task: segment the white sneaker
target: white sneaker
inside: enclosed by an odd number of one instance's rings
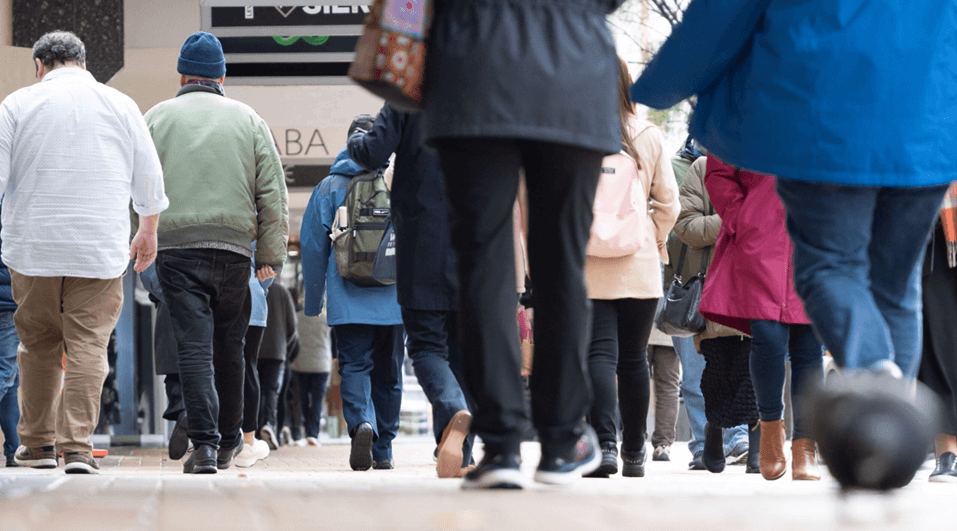
[[[234,459],[235,466],[243,468],[253,467],[259,460],[265,459],[269,455],[270,451],[268,444],[261,439],[257,439],[253,445],[245,445],[238,455]]]
[[[305,443],[310,446],[314,446],[316,447],[321,446],[321,444],[317,438],[313,437],[308,437],[305,439]]]

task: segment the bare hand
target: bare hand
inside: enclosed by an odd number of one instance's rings
[[[260,281],[264,281],[277,276],[273,269],[269,265],[265,265],[256,271],[256,278]]]
[[[139,273],[143,272],[152,264],[156,257],[157,251],[157,233],[154,231],[148,231],[138,230],[131,244],[130,251],[130,259],[136,259],[134,266],[134,270]]]

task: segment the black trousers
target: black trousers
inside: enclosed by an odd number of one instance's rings
[[[941,398],[943,415],[941,422],[942,434],[957,435],[957,343],[957,268],[950,268],[947,264],[945,239],[941,225],[937,223],[933,239],[927,251],[925,273],[922,279],[923,289],[923,323],[924,331],[923,352],[919,375],[919,379]]]
[[[260,383],[260,404],[258,416],[259,428],[269,425],[278,433],[282,426],[277,421],[280,393],[284,372],[285,361],[273,359],[259,359],[258,364]]]
[[[244,433],[257,432],[261,426],[259,424],[259,417],[261,388],[258,365],[258,355],[265,327],[255,326],[248,326],[245,335],[244,351],[245,369],[244,385],[243,420],[242,429]]]
[[[658,299],[627,299],[605,300],[592,299],[593,313],[592,336],[588,356],[588,366],[594,391],[594,402],[589,413],[589,419],[599,437],[600,442],[617,442],[618,413],[620,407],[622,431],[622,449],[626,451],[639,451],[644,444],[647,431],[647,418],[650,401],[650,374],[647,353],[647,347],[652,327]]]
[[[528,246],[530,271],[535,287],[535,368],[530,380],[533,420],[545,453],[563,451],[577,440],[581,421],[591,405],[591,388],[585,359],[590,333],[591,310],[583,275],[585,252],[592,220],[592,207],[603,155],[599,152],[567,145],[526,140],[462,138],[438,141],[438,150],[451,208],[451,240],[458,257],[460,339],[465,363],[465,376],[477,404],[472,426],[491,452],[518,451],[527,419],[520,368],[520,341],[515,311],[516,291],[512,220],[520,169],[524,168],[528,194]]]

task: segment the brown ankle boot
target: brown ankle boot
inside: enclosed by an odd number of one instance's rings
[[[784,452],[785,436],[785,429],[783,420],[765,422],[761,420],[760,425],[761,434],[759,463],[762,476],[767,480],[775,480],[780,478],[786,473],[787,463]]]
[[[816,449],[816,442],[810,439],[794,439],[791,444],[792,460],[792,480],[821,480],[821,475],[817,462]]]

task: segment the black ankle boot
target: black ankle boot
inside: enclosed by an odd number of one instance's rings
[[[760,455],[760,441],[761,437],[760,428],[760,424],[756,423],[749,426],[749,447],[745,472],[749,474],[755,474],[760,473],[759,457]]]
[[[725,459],[723,443],[723,429],[719,427],[715,427],[709,423],[705,427],[705,439],[702,459],[707,470],[713,473],[719,473],[723,471],[725,467]]]

